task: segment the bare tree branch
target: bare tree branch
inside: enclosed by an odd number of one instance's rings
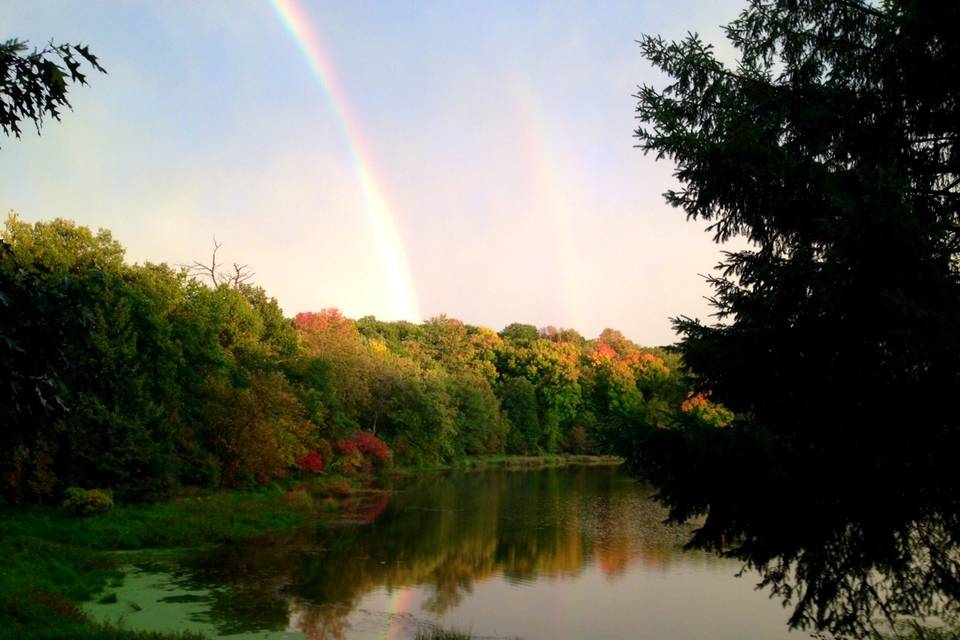
[[[199,261],[195,261],[190,265],[186,267],[192,275],[209,278],[214,287],[219,286],[216,257],[218,252],[223,243],[219,243],[214,234],[213,241],[214,248],[212,252],[211,263],[207,265]]]
[[[209,280],[214,288],[225,284],[239,289],[246,284],[254,277],[255,273],[249,270],[249,265],[234,262],[231,269],[221,270],[217,260],[217,254],[222,245],[214,235],[213,240],[213,249],[209,265],[195,260],[191,265],[181,265],[193,276]]]
[[[245,264],[240,265],[236,263],[233,263],[233,273],[221,273],[221,278],[227,279],[234,287],[239,288],[253,278],[255,274],[254,272],[248,270],[249,265]]]

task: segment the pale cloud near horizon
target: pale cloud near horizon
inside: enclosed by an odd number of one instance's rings
[[[403,8],[382,3],[355,9],[327,3],[306,3],[331,34],[328,45],[368,137],[405,246],[423,315],[444,314],[497,329],[512,321],[571,326],[590,336],[610,325],[645,345],[673,342],[669,316],[707,316],[703,277],[720,257],[701,223],[690,223],[661,201],[673,169],[633,149],[633,90],[652,76],[631,38],[647,31],[667,30],[671,38],[719,24],[736,13],[737,3],[706,3],[712,14],[668,14],[661,2],[633,6],[576,4],[542,17],[509,6],[475,9],[484,22],[474,37],[440,5],[411,17],[407,35],[388,30]],[[87,226],[110,228],[134,261],[182,263],[207,257],[215,233],[225,260],[252,264],[257,280],[289,313],[336,305],[352,318],[370,314],[390,318],[386,281],[343,138],[297,53],[263,3],[205,3],[203,11],[186,13],[184,5],[12,2],[0,10],[11,37],[88,41],[111,72],[72,92],[74,111],[47,125],[42,136],[0,142],[0,208],[17,210],[27,221],[65,216]]]

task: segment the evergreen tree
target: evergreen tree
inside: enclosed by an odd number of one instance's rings
[[[746,237],[749,248],[727,254],[711,281],[719,323],[709,326],[683,317],[677,321],[685,363],[696,373],[699,387],[738,413],[731,428],[651,429],[631,456],[659,486],[676,519],[708,513],[692,544],[725,549],[762,571],[767,585],[796,607],[790,623],[837,633],[865,634],[877,619],[931,613],[942,603],[955,612],[960,599],[960,476],[955,472],[960,440],[957,415],[949,400],[960,388],[960,288],[958,206],[960,202],[960,3],[886,0],[877,4],[853,0],[753,0],[725,32],[740,55],[735,69],[724,65],[696,34],[676,43],[648,36],[640,42],[645,56],[671,79],[664,89],[642,86],[638,95],[639,147],[675,162],[679,187],[665,198],[692,219],[708,221],[717,242]]]

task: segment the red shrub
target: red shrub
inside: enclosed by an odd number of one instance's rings
[[[303,470],[318,474],[322,472],[324,467],[324,461],[322,456],[319,452],[315,451],[303,456],[296,461],[296,465]]]
[[[357,432],[351,437],[358,450],[367,456],[382,464],[387,462],[390,457],[390,452],[386,444],[372,433],[366,432]]]
[[[390,451],[386,444],[372,433],[364,432],[354,432],[349,438],[338,440],[335,445],[337,453],[343,458],[345,469],[354,470],[362,469],[368,472],[372,471],[374,467],[384,465],[391,457]]]
[[[336,442],[336,450],[342,457],[352,458],[360,455],[360,450],[352,437],[348,439],[341,439]]]

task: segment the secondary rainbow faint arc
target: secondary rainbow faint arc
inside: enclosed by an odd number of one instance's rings
[[[352,158],[355,172],[364,197],[366,208],[375,236],[377,247],[384,265],[395,319],[403,319],[418,322],[421,318],[417,296],[405,250],[398,231],[394,216],[377,178],[372,157],[356,118],[350,108],[346,93],[339,81],[332,62],[301,4],[295,0],[269,0],[272,7],[304,56],[311,71],[326,95],[332,112],[343,130]]]

